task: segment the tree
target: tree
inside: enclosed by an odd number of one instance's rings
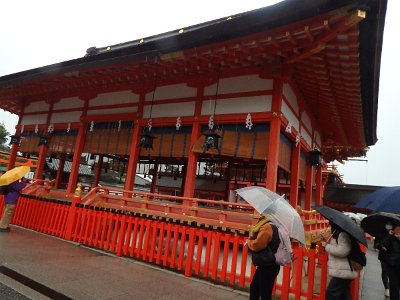
[[[7,145],[8,137],[10,134],[5,127],[4,122],[0,123],[0,151],[6,151],[8,152],[10,147]]]

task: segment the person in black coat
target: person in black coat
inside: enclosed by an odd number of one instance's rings
[[[390,297],[391,300],[399,300],[400,276],[400,225],[396,225],[393,231],[386,235],[384,239],[382,240],[381,249],[385,251],[384,259],[388,266],[389,281]]]
[[[385,296],[389,297],[390,293],[389,292],[389,284],[388,269],[388,265],[386,262],[385,257],[387,252],[385,251],[381,248],[382,244],[382,239],[393,229],[393,225],[391,223],[387,223],[385,226],[386,232],[381,236],[376,236],[374,242],[374,248],[378,250],[379,251],[378,258],[381,264],[381,274],[382,282],[384,286],[385,290]]]

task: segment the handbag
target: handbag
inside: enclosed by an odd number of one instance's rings
[[[276,263],[276,260],[275,255],[271,247],[267,247],[257,252],[252,251],[252,261],[255,266],[259,267],[263,267],[270,266]]]

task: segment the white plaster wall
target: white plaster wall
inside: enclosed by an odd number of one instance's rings
[[[47,118],[47,114],[41,114],[37,115],[25,115],[22,117],[21,124],[24,125],[29,125],[42,124],[46,124]]]
[[[218,94],[234,93],[264,90],[273,90],[273,79],[263,79],[256,75],[248,75],[246,76],[242,76],[222,79],[219,81]],[[213,84],[213,85],[206,87],[204,91],[204,95],[208,96],[216,94],[216,89],[217,83]]]
[[[120,108],[116,108],[102,109],[88,110],[87,114],[90,115],[109,115],[116,114],[129,113],[133,113],[137,111],[137,107],[124,107]]]
[[[283,101],[281,110],[283,114],[286,118],[299,133],[300,127],[300,123],[298,119],[285,101]]]
[[[303,112],[301,116],[301,120],[303,124],[308,130],[310,132],[312,132],[312,127],[311,120],[307,113]]]
[[[286,84],[283,84],[283,93],[286,98],[289,102],[292,107],[297,114],[299,114],[299,108],[297,98],[294,92],[288,83],[284,83]]]
[[[271,111],[272,97],[271,95],[263,95],[265,96],[244,97],[228,99],[221,99],[217,101],[216,109],[215,114],[245,113],[264,112]],[[210,115],[214,113],[214,106],[215,100],[208,100],[203,102],[201,114],[204,115]]]
[[[89,107],[98,106],[108,105],[121,104],[137,103],[139,100],[139,95],[135,94],[130,91],[119,91],[121,92],[106,93],[97,95],[95,98],[90,100],[89,103]]]
[[[33,112],[48,111],[50,107],[51,106],[44,101],[37,101],[31,103],[25,107],[24,112],[25,113]]]
[[[189,87],[185,84],[177,84],[175,85],[161,86],[157,87],[154,96],[154,101],[160,100],[189,98],[194,97],[197,95],[197,89],[195,88]],[[145,98],[147,101],[151,101],[153,96],[153,91],[152,91],[148,93],[147,93]]]
[[[62,123],[79,122],[82,112],[80,111],[76,111],[78,112],[71,112],[57,113],[53,113],[51,116],[51,118],[50,123],[54,124],[58,123]]]
[[[195,107],[195,102],[186,102],[184,103],[175,103],[163,104],[153,105],[152,112],[152,118],[165,117],[192,116],[194,115]],[[150,118],[150,111],[151,105],[146,105],[144,108],[144,118]]]
[[[71,97],[67,98],[64,98],[62,99],[58,102],[53,105],[53,109],[56,110],[67,109],[78,108],[82,108],[84,105],[84,101],[82,100],[78,97]]]
[[[312,138],[304,128],[303,126],[301,130],[301,135],[302,137],[309,147],[312,147]]]

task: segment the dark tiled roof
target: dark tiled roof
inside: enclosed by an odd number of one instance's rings
[[[49,158],[46,158],[46,163],[48,168],[52,171],[57,171],[59,168],[60,163],[59,159],[55,158],[52,158],[50,163]],[[89,165],[80,164],[79,169],[79,175],[92,176],[94,175]],[[70,173],[72,164],[70,161],[65,161],[63,173]]]

